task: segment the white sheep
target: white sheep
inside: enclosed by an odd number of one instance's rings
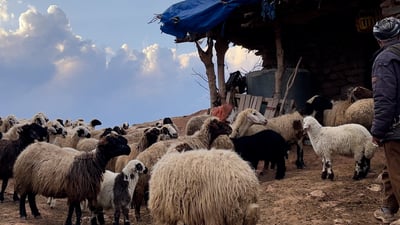
[[[350,155],[354,157],[355,163],[355,171],[353,177],[356,180],[365,178],[369,171],[370,167],[370,160],[378,148],[379,147],[372,143],[372,137],[368,130],[363,126],[359,124],[347,124],[336,126],[322,126],[313,116],[306,116],[303,121],[303,127],[309,138],[315,153],[322,158],[322,167],[323,167],[321,176],[322,180],[327,178],[333,180],[334,176],[332,168],[332,155],[337,154],[348,156]]]
[[[107,162],[113,157],[124,154],[129,154],[130,149],[125,138],[113,132],[101,138],[95,151],[89,152],[80,152],[62,149],[62,148],[53,144],[41,142],[31,144],[20,154],[16,161],[13,169],[16,189],[21,196],[20,201],[20,218],[26,218],[27,216],[25,205],[26,197],[28,197],[29,204],[34,217],[40,216],[35,200],[36,193],[48,197],[63,198],[67,198],[69,207],[65,225],[72,225],[72,215],[75,210],[76,217],[76,225],[81,225],[81,213],[80,201],[88,200],[89,206],[94,205],[98,194]]]
[[[105,171],[101,185],[100,191],[97,197],[97,202],[92,211],[92,215],[91,222],[92,225],[97,224],[96,218],[101,225],[104,225],[104,209],[109,209],[113,208],[115,211],[113,225],[119,225],[119,220],[120,212],[122,211],[124,218],[124,225],[129,225],[129,206],[132,199],[133,193],[138,180],[140,174],[147,173],[147,169],[143,163],[138,160],[131,160],[125,166],[120,173],[115,173],[111,171],[107,170]]]
[[[156,224],[176,224],[180,222],[184,224],[198,225],[202,224],[223,225],[255,225],[258,221],[260,212],[258,203],[259,183],[254,171],[249,164],[234,152],[230,151],[215,149],[210,150],[204,149],[194,151],[190,151],[181,153],[175,152],[169,153],[163,156],[154,166],[151,172],[150,187],[150,193],[148,206],[153,220]]]
[[[220,121],[217,117],[209,117],[203,124],[200,130],[193,135],[189,136],[181,136],[176,139],[161,141],[155,143],[137,155],[136,159],[137,159],[144,163],[149,170],[151,170],[154,164],[167,152],[169,147],[173,145],[180,145],[186,148],[182,150],[199,149],[210,149],[212,143],[218,136],[226,134],[230,134],[232,130],[230,126],[224,122]],[[144,199],[145,194],[148,190],[148,181],[151,175],[147,174],[140,177],[134,193],[133,202],[132,202],[135,208],[135,213],[137,221],[140,219],[140,208]]]

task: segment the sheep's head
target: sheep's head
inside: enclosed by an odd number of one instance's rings
[[[321,112],[327,109],[332,109],[332,107],[333,105],[331,100],[323,96],[319,95],[314,95],[314,96],[307,100],[305,104],[305,108],[302,110],[301,114],[304,115],[311,115],[316,113],[317,112]]]
[[[141,174],[146,174],[148,171],[147,167],[140,161],[135,159],[130,161],[129,161],[127,165],[123,168],[122,172],[124,175],[124,179],[125,181],[129,181],[129,179],[134,179],[138,174],[143,173]]]
[[[40,112],[38,113],[37,113],[33,116],[32,121],[33,122],[43,127],[45,127],[47,122],[49,121],[49,119],[44,113]]]
[[[33,143],[35,140],[40,141],[44,141],[48,139],[48,133],[47,128],[45,128],[35,123],[30,123],[32,124],[26,124],[22,126],[18,132],[20,138],[24,139],[25,141],[29,143]]]
[[[315,118],[311,116],[307,116],[303,118],[303,128],[304,132],[307,132],[314,127],[318,125],[321,126]]]
[[[18,124],[18,122],[17,118],[13,115],[11,115],[7,116],[4,120],[4,124],[5,122],[8,126],[8,128],[10,128],[16,124]]]
[[[178,132],[174,126],[172,125],[174,124],[164,124],[159,128],[161,133],[159,140],[173,139],[178,138]]]
[[[251,123],[256,124],[266,125],[267,123],[267,119],[258,111],[254,109],[250,108],[243,110],[241,113],[243,112],[246,116],[246,119],[251,122]]]
[[[153,144],[158,141],[160,134],[160,129],[156,127],[149,127],[151,128],[146,128],[144,131],[145,138],[147,139],[147,145],[149,146]]]
[[[114,157],[121,155],[129,155],[129,154],[131,150],[129,146],[128,145],[127,139],[113,131],[112,132],[100,138],[98,143],[97,146],[96,152],[98,152],[98,154],[102,154],[108,160]]]
[[[227,123],[220,120],[216,117],[209,117],[204,123],[201,130],[206,129],[208,130],[210,137],[210,143],[214,140],[220,135],[228,135],[232,133],[232,129],[230,125]]]
[[[85,126],[77,126],[76,129],[76,135],[77,133],[78,137],[81,137],[90,138],[91,136],[89,129]]]
[[[58,120],[53,120],[55,121],[49,121],[47,122],[47,126],[48,132],[52,133],[54,135],[60,135],[64,137],[67,135],[67,132],[65,128]]]

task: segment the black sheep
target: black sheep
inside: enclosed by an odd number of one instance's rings
[[[290,146],[280,134],[272,130],[263,130],[250,136],[244,136],[237,138],[231,138],[235,148],[235,150],[243,159],[247,161],[256,169],[257,165],[260,160],[264,160],[265,164],[271,163],[272,165],[276,164],[276,172],[275,179],[283,179],[286,171],[285,160],[287,157],[287,151],[290,150]]]
[[[41,141],[47,140],[48,136],[47,128],[45,128],[35,123],[31,124],[27,124],[22,126],[19,131],[19,139],[15,140],[11,140],[3,139],[0,140],[0,179],[3,179],[0,195],[0,202],[4,202],[4,193],[6,188],[8,184],[8,180],[13,176],[13,167],[16,160],[18,156],[27,146],[36,140]],[[13,197],[14,201],[18,200],[17,192],[14,192]]]

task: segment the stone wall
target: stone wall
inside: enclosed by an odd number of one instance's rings
[[[309,24],[282,28],[282,43],[285,55],[285,64],[286,68],[294,68],[301,56],[302,58],[301,68],[309,70],[313,78],[312,81],[313,91],[317,94],[321,94],[336,99],[343,98],[348,88],[352,86],[363,86],[371,89],[370,74],[372,64],[373,54],[379,47],[372,34],[372,27],[361,32],[356,27],[357,12],[348,12],[340,15],[331,15],[325,18],[321,17]],[[272,45],[263,50],[263,64],[264,68],[276,68],[276,60],[274,46]]]

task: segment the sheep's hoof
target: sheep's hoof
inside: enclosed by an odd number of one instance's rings
[[[304,162],[298,161],[296,161],[296,165],[297,169],[301,169],[305,168],[305,166]]]
[[[325,180],[327,177],[327,171],[323,171],[321,175],[321,179]]]
[[[329,178],[332,182],[334,178],[334,174],[332,173],[328,175],[328,180]]]
[[[17,196],[13,196],[13,201],[19,201],[21,199]]]
[[[125,225],[130,225],[130,222],[129,221],[125,221],[124,224]]]
[[[34,218],[37,219],[42,219],[41,215],[39,213],[38,215],[34,215]]]

